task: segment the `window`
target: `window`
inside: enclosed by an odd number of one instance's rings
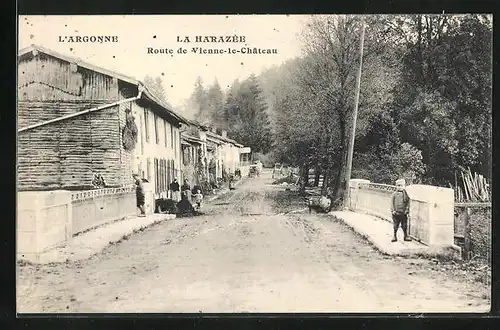
[[[185,166],[189,164],[189,149],[188,147],[184,147],[183,150],[183,154],[182,152],[183,160],[182,158],[183,163]]]
[[[159,192],[159,172],[158,159],[155,158],[154,161],[154,168],[155,186],[155,194],[158,194]]]
[[[175,161],[173,160],[171,160],[172,171],[172,175],[173,177],[177,177],[177,172],[175,166]],[[179,176],[178,181],[181,182],[182,182],[181,178]]]
[[[174,153],[176,156],[175,155],[176,159],[178,157],[177,154],[177,148],[178,144],[177,137],[177,131],[173,130],[174,138]]]
[[[146,172],[147,170],[147,175],[146,179],[150,182],[151,182],[151,159],[149,158],[147,158],[147,165]]]
[[[144,109],[144,116],[145,130],[145,134],[146,142],[149,142],[149,117],[148,110],[146,109]]]
[[[156,143],[159,144],[160,141],[159,134],[158,121],[158,117],[155,113],[154,116],[154,127]]]
[[[143,129],[141,129],[140,132],[140,139],[141,153],[143,156],[144,152],[144,134],[145,134]],[[143,117],[141,116],[139,116],[140,126],[142,128]]]
[[[174,168],[174,164],[173,160],[170,160],[170,173],[171,179],[172,181],[175,177]]]
[[[163,192],[167,191],[166,171],[165,169],[166,167],[165,163],[165,159],[161,159],[160,162],[160,173],[161,191]]]
[[[164,131],[165,145],[167,148],[168,144],[167,131],[167,122],[165,121],[163,121],[164,125]]]
[[[166,160],[166,170],[167,184],[169,185],[173,180],[172,176],[171,178],[170,165],[170,160]]]

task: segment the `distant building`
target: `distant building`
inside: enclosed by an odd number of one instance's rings
[[[206,170],[204,152],[204,147],[205,143],[198,137],[182,132],[181,133],[182,162],[183,168],[183,175],[184,179],[188,179],[191,184],[200,184],[202,179],[203,175],[206,175]]]
[[[212,129],[206,132],[207,140],[207,148],[209,152],[209,158],[212,162],[213,166],[210,168],[210,172],[213,177],[220,178],[222,177],[224,172],[227,174],[234,174],[237,169],[241,170],[243,175],[248,172],[246,165],[241,162],[248,157],[250,152],[249,148],[246,148],[241,144],[234,140],[227,137],[227,131],[221,130],[219,135],[216,129]]]
[[[95,188],[95,177],[102,178],[106,187],[118,187],[132,184],[132,173],[137,172],[151,183],[157,196],[167,193],[169,180],[176,175],[181,181],[181,141],[179,127],[188,121],[176,113],[151,93],[140,81],[49,50],[42,47],[33,45],[19,52],[18,61],[18,190],[49,190],[60,189],[79,190]],[[137,142],[131,147],[124,130],[133,121],[137,129]]]

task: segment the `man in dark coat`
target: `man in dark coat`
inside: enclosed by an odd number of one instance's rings
[[[175,202],[179,202],[181,200],[180,187],[176,177],[174,180],[170,185],[170,187],[169,187],[172,192],[172,198]]]
[[[146,216],[145,207],[145,191],[143,181],[139,176],[138,174],[133,174],[133,177],[135,181],[136,187],[136,196],[137,206],[141,212],[139,216],[141,217],[145,217]]]

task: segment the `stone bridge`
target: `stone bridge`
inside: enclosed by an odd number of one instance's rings
[[[413,242],[397,242],[397,244],[391,244],[392,229],[391,200],[392,193],[396,190],[396,186],[373,183],[367,180],[359,179],[352,179],[349,183],[349,198],[346,210],[331,213],[340,218],[350,226],[365,236],[381,250],[390,254],[397,254],[401,251],[410,250],[428,250],[433,247],[440,249],[445,248],[451,248],[459,253],[459,249],[454,243],[454,189],[425,185],[410,185],[406,187],[410,201],[409,224],[409,234]]]

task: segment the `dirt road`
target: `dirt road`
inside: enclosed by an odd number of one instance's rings
[[[442,270],[431,261],[383,256],[348,228],[330,216],[300,211],[304,206],[298,197],[280,187],[272,186],[270,174],[266,173],[260,178],[250,179],[225,196],[205,205],[203,216],[166,221],[131,236],[126,240],[111,246],[102,253],[86,261],[56,265],[36,266],[28,265],[18,266],[18,312],[28,313],[45,312],[271,312],[399,312],[410,313],[448,311],[461,312],[481,312],[489,310],[489,286],[457,277]]]

